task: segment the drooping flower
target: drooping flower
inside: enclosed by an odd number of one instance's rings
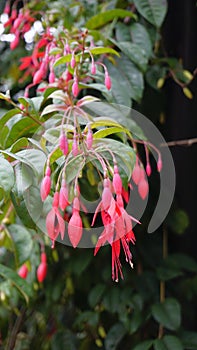
[[[105,85],[108,90],[112,89],[111,88],[111,80],[109,75],[107,71],[105,73]]]
[[[52,247],[54,247],[54,243],[60,233],[60,235],[62,240],[64,239],[65,231],[65,223],[58,209],[59,201],[59,193],[57,192],[55,192],[53,200],[52,208],[49,212],[46,218],[46,226],[49,237],[52,241]]]
[[[20,268],[18,272],[18,274],[21,278],[26,279],[29,271],[28,270],[27,265],[25,264],[23,264]]]
[[[74,248],[76,248],[80,240],[81,240],[83,228],[82,227],[82,220],[79,213],[80,207],[80,203],[78,197],[75,197],[73,201],[73,208],[72,215],[69,221],[68,226],[68,235],[71,243]]]
[[[65,179],[63,179],[61,185],[59,196],[59,206],[62,211],[64,211],[69,204],[68,195],[68,190]]]
[[[37,278],[39,283],[42,283],[46,277],[47,273],[47,260],[46,253],[43,252],[41,255],[41,262],[38,267],[37,270]]]
[[[51,182],[50,175],[51,173],[50,168],[51,167],[47,166],[44,178],[43,179],[41,184],[40,193],[42,201],[45,201],[50,192],[51,186]]]
[[[59,146],[65,156],[68,154],[69,145],[68,144],[68,140],[66,136],[65,135],[64,131],[62,130],[59,141]]]

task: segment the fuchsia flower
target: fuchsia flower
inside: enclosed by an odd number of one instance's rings
[[[59,206],[62,211],[64,211],[69,204],[68,195],[68,190],[65,179],[63,179],[62,182],[59,195]]]
[[[111,88],[111,79],[107,71],[105,73],[105,85],[108,90],[112,89]]]
[[[102,199],[97,208],[94,215],[92,225],[94,224],[99,209],[101,209],[101,217],[104,225],[104,229],[100,236],[96,245],[94,255],[96,255],[101,246],[107,243],[111,244],[112,250],[112,279],[118,281],[119,273],[122,279],[123,277],[120,260],[119,261],[120,253],[120,249],[122,245],[125,255],[126,260],[133,268],[132,259],[132,255],[129,248],[129,242],[135,243],[135,238],[134,234],[132,230],[132,220],[139,222],[129,215],[124,208],[123,200],[121,195],[122,189],[122,181],[119,175],[117,166],[115,166],[115,171],[113,179],[113,185],[116,195],[116,201],[113,197],[110,188],[110,180],[105,178],[104,183],[104,189],[102,195]]]
[[[46,225],[47,231],[49,236],[52,241],[52,247],[54,247],[54,243],[60,233],[60,235],[62,240],[64,239],[65,231],[65,223],[62,217],[59,212],[58,208],[59,202],[59,193],[57,192],[55,192],[53,200],[52,208],[49,212],[46,218]]]
[[[21,278],[26,279],[29,271],[28,270],[27,265],[25,264],[23,264],[20,268],[18,272],[18,274]]]
[[[51,173],[50,168],[51,167],[47,166],[45,174],[45,176],[42,181],[40,191],[40,193],[42,201],[45,201],[50,192],[51,186],[51,181],[50,177]]]
[[[68,154],[69,144],[68,146],[68,141],[63,130],[62,130],[59,141],[59,146],[65,156]]]
[[[80,240],[81,240],[83,228],[82,227],[82,220],[79,213],[80,207],[80,203],[78,197],[75,197],[73,201],[73,208],[72,215],[68,224],[68,235],[70,240],[73,247],[76,248]]]
[[[41,255],[41,262],[37,269],[37,278],[39,283],[42,283],[46,277],[47,273],[47,260],[46,253],[43,252]]]

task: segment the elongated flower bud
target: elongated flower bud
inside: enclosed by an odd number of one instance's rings
[[[138,191],[140,196],[143,200],[147,197],[149,188],[148,185],[148,184],[145,178],[143,179],[141,179],[138,185]]]
[[[94,62],[92,62],[91,67],[91,74],[94,74],[92,75],[96,74],[96,66]]]
[[[76,197],[75,196],[73,203],[73,213],[68,224],[68,235],[71,243],[74,248],[76,248],[80,240],[81,240],[83,228],[82,227],[82,220],[79,214],[79,199]]]
[[[42,201],[45,201],[50,192],[51,186],[51,181],[50,176],[46,175],[45,176],[42,181],[40,191],[40,193]]]
[[[62,132],[59,140],[59,146],[62,151],[66,157],[67,153],[68,155],[68,150],[69,146],[68,145],[68,141],[64,133],[65,132]]]
[[[41,253],[41,261],[42,263],[46,263],[47,261],[47,257],[45,252]]]
[[[23,264],[20,268],[18,272],[18,274],[21,278],[26,279],[28,274],[28,269],[26,265],[27,264]]]
[[[75,80],[72,86],[72,92],[75,98],[76,96],[77,98],[77,96],[79,92],[78,82],[79,81]]]
[[[88,132],[86,142],[88,150],[89,149],[93,148],[92,147],[93,139],[93,134],[91,128],[88,128]]]
[[[159,173],[160,172],[162,168],[162,161],[160,156],[158,159],[157,165],[157,169]]]
[[[16,32],[15,34],[15,38],[10,44],[10,49],[13,50],[18,46],[20,40],[20,36],[19,32]]]
[[[76,138],[73,139],[72,152],[73,156],[77,156],[79,153],[78,144]]]
[[[147,163],[146,168],[146,172],[148,176],[150,176],[152,171],[151,168],[150,163]]]
[[[60,187],[59,199],[59,206],[62,211],[64,211],[68,205],[69,204],[68,197],[68,189],[66,185],[66,182],[63,178],[61,188]]]
[[[133,180],[136,185],[138,185],[138,184],[140,180],[141,173],[141,169],[139,165],[137,164],[136,164],[133,170],[132,177]]]
[[[42,283],[46,277],[47,273],[47,266],[46,262],[41,262],[37,269],[37,278],[39,283]]]
[[[74,57],[74,53],[73,51],[71,60],[70,64],[72,69],[74,69],[74,68],[76,64],[75,55]]]
[[[119,174],[118,168],[115,164],[114,169],[113,184],[114,190],[116,194],[121,194],[122,192],[122,182],[121,178]]]
[[[55,74],[53,70],[51,70],[49,76],[49,78],[48,79],[50,84],[51,84],[55,82]]]
[[[111,191],[109,187],[109,184],[106,178],[104,181],[104,188],[102,194],[102,199],[103,209],[106,210],[109,208],[112,200],[112,195]]]
[[[112,89],[111,88],[111,80],[109,75],[107,71],[105,74],[105,85],[108,90]]]

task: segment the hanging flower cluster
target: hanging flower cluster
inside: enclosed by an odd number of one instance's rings
[[[95,256],[103,245],[110,244],[112,253],[112,279],[118,281],[119,275],[123,278],[120,256],[122,247],[127,262],[133,268],[132,255],[130,248],[130,243],[135,244],[135,236],[133,230],[133,223],[138,221],[126,211],[125,205],[129,200],[129,193],[132,188],[130,181],[132,176],[133,183],[137,186],[140,197],[144,200],[148,195],[149,188],[146,175],[151,176],[151,168],[149,158],[149,148],[153,147],[158,154],[157,169],[161,172],[162,165],[160,153],[155,147],[146,141],[134,140],[124,129],[120,129],[127,137],[126,144],[132,151],[135,162],[132,175],[127,177],[126,184],[124,179],[124,187],[121,175],[121,167],[113,150],[104,143],[101,136],[99,144],[95,141],[95,126],[94,119],[82,107],[95,99],[90,96],[80,97],[81,90],[93,81],[99,67],[100,76],[107,90],[111,90],[111,79],[104,60],[103,51],[96,47],[88,31],[70,33],[65,28],[55,34],[48,26],[34,46],[31,56],[23,57],[21,61],[20,69],[25,71],[24,76],[32,76],[32,81],[27,87],[24,94],[28,98],[30,87],[39,85],[37,91],[41,92],[50,87],[62,92],[63,102],[57,105],[53,104],[53,112],[61,113],[61,121],[57,128],[58,133],[58,142],[50,148],[45,167],[45,171],[40,188],[40,195],[43,202],[50,196],[52,197],[52,206],[46,217],[46,230],[54,248],[55,242],[59,237],[63,241],[67,234],[71,244],[75,249],[80,243],[83,236],[83,218],[82,211],[86,211],[80,197],[80,179],[86,164],[94,159],[100,165],[97,169],[102,185],[101,201],[98,205],[92,218],[91,226],[94,227],[98,216],[102,222],[103,230],[99,237],[95,247]],[[15,31],[15,42],[11,43],[13,50],[18,44],[19,36],[25,32],[33,22],[33,18],[29,14],[28,10],[23,10],[14,17],[12,8],[11,15],[8,2],[4,11],[10,15],[7,25],[11,26],[11,31]],[[39,282],[43,281],[47,273],[46,255],[41,253],[41,262],[37,271],[37,277]],[[67,177],[68,168],[71,161],[80,157],[80,167],[70,182]],[[143,143],[146,157],[146,166],[144,171],[136,146],[137,142]],[[56,151],[60,152],[61,164],[54,166],[52,159]],[[22,278],[26,278],[28,271],[24,265],[19,272]],[[97,54],[101,55],[98,61],[94,59]],[[111,47],[109,53],[116,53]],[[61,70],[55,69],[61,65]],[[121,128],[119,123],[114,124]],[[107,152],[110,157],[105,157]]]

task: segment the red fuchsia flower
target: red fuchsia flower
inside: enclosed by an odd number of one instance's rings
[[[50,180],[51,171],[49,166],[47,166],[44,178],[43,179],[41,184],[40,193],[42,201],[45,201],[50,192],[51,186],[51,178]]]
[[[52,247],[54,247],[54,246],[55,241],[60,233],[61,236],[62,241],[64,239],[65,229],[65,223],[62,217],[59,212],[58,208],[59,202],[59,193],[57,192],[55,192],[53,200],[52,208],[49,212],[46,218],[46,226],[49,237],[52,241]]]
[[[59,196],[59,206],[62,211],[64,211],[69,204],[68,195],[68,190],[67,185],[65,179],[63,179],[61,185]]]
[[[18,272],[18,274],[21,278],[26,279],[29,271],[28,270],[27,266],[25,265],[27,264],[23,264],[20,268]]]
[[[80,241],[82,236],[83,227],[82,226],[82,220],[79,213],[80,207],[80,203],[78,197],[75,197],[73,201],[73,208],[72,215],[68,224],[68,235],[71,243],[74,248],[76,248]]]
[[[91,68],[91,74],[95,75],[96,73],[96,66],[94,62],[95,61],[92,61]]]
[[[37,269],[37,278],[39,283],[42,283],[46,277],[47,273],[47,260],[46,253],[42,253],[41,256],[41,262]]]

